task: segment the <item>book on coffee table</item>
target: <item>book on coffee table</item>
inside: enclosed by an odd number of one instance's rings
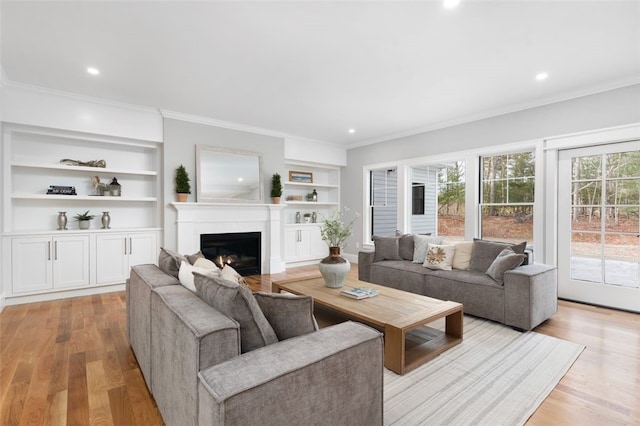
[[[362,287],[356,287],[358,288],[353,288],[342,290],[340,294],[351,298],[358,299],[362,299],[376,296],[378,295],[378,291],[374,289],[370,288]]]

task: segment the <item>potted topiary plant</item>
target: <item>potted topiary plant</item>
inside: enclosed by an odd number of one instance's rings
[[[90,221],[96,216],[89,214],[89,210],[85,211],[87,212],[76,214],[74,217],[75,220],[78,221],[79,227],[81,229],[89,229],[90,225]]]
[[[272,175],[271,184],[271,194],[272,200],[274,204],[278,204],[280,203],[280,199],[282,195],[282,190],[281,177],[278,172]]]
[[[190,180],[188,173],[182,164],[176,169],[175,180],[175,190],[177,194],[177,198],[179,202],[186,202],[189,194],[191,193]]]

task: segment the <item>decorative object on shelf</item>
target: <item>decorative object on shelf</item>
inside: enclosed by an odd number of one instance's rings
[[[110,223],[111,219],[108,211],[104,211],[102,217],[101,216],[102,229],[110,229]]]
[[[176,169],[175,180],[175,189],[177,196],[178,202],[186,202],[189,194],[191,193],[190,179],[188,173],[182,164]]]
[[[312,197],[311,201],[316,202],[318,201],[318,195],[316,189],[313,189],[312,193]]]
[[[75,220],[78,221],[79,227],[79,229],[89,229],[90,225],[90,221],[96,216],[89,214],[89,210],[85,211],[87,212],[76,214],[74,217]]]
[[[106,161],[104,160],[92,160],[84,162],[83,161],[68,159],[63,159],[59,161],[61,162],[59,163],[64,164],[76,166],[94,167],[101,168],[105,168],[106,166]]]
[[[310,223],[311,221],[311,214],[309,213],[305,213],[304,216],[304,223]]]
[[[116,178],[114,177],[112,181],[109,186],[109,190],[112,196],[121,196],[121,185],[118,183]]]
[[[290,195],[286,197],[287,202],[288,201],[303,201],[303,197],[300,195]]]
[[[346,259],[340,256],[340,249],[346,246],[346,240],[351,235],[354,222],[360,217],[357,212],[355,218],[350,222],[345,224],[342,219],[343,215],[350,210],[346,207],[341,210],[335,210],[329,218],[324,218],[321,228],[321,237],[329,246],[330,255],[322,260],[319,265],[319,269],[325,281],[326,286],[332,288],[339,288],[343,286],[344,279],[350,270],[350,262]]]
[[[50,185],[47,191],[47,195],[77,195],[76,190],[74,186],[60,186]]]
[[[307,193],[305,196],[305,200],[311,202],[309,201],[313,201],[313,193]]]
[[[296,211],[295,219],[295,223],[301,223],[301,215],[299,211],[297,213]]]
[[[280,199],[282,195],[282,189],[281,176],[278,174],[280,173],[276,173],[272,175],[271,186],[271,196],[274,204],[278,204],[280,203]]]
[[[312,212],[311,218],[311,222],[313,223],[317,223],[317,214],[314,210],[314,212]]]
[[[313,183],[313,175],[311,172],[293,171],[289,171],[289,180],[290,182],[301,183]]]
[[[67,230],[66,226],[68,222],[68,219],[65,211],[61,211],[63,212],[58,212],[57,221],[58,226],[57,230]]]
[[[100,177],[96,175],[97,176],[92,177],[91,181],[93,190],[93,195],[97,195],[99,196],[103,195],[103,185],[100,181]]]

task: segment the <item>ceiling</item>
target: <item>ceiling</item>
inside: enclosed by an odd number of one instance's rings
[[[440,1],[389,2],[293,1],[281,2],[93,1],[1,1],[1,65],[9,82],[38,86],[205,117],[303,138],[355,146],[640,82],[640,1],[495,1],[463,0],[456,9],[444,9]],[[99,77],[86,72],[88,65],[100,69]],[[534,76],[547,71],[548,79],[536,82]]]

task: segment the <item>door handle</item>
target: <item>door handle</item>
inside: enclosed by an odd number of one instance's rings
[[[126,238],[127,237],[123,238],[124,244],[124,255],[127,255],[127,245]]]
[[[48,245],[48,259],[50,262],[51,258],[51,243],[49,240]]]
[[[54,244],[54,260],[57,260],[57,241],[55,241]]]
[[[132,239],[130,236],[129,241],[129,253],[131,256],[132,252]]]

